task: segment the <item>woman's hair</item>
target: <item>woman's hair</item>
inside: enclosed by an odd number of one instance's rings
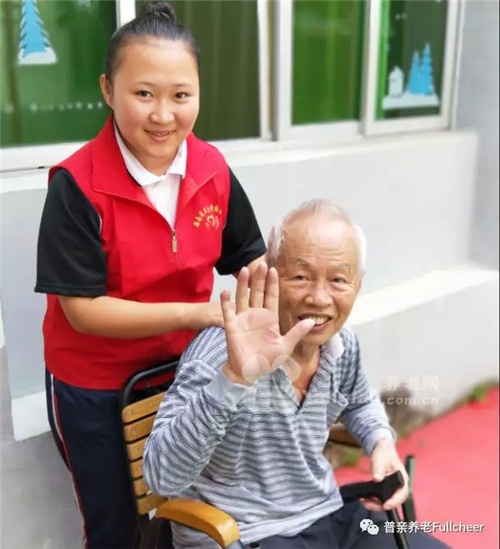
[[[200,54],[197,43],[189,31],[177,23],[175,11],[168,3],[160,1],[153,1],[144,5],[140,14],[130,21],[116,30],[109,43],[106,58],[105,75],[110,83],[119,61],[119,51],[135,38],[157,37],[175,41],[182,41],[187,45],[197,64],[199,71],[200,65]]]

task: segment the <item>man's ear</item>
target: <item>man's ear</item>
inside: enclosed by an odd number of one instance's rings
[[[358,277],[357,284],[357,293],[358,295],[361,291],[363,283],[363,278],[364,278],[363,274],[360,273]]]
[[[101,74],[100,77],[99,82],[101,90],[102,95],[108,106],[112,109],[112,88],[111,84],[105,74]]]

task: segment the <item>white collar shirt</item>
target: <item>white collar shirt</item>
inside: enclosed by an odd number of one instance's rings
[[[175,225],[177,205],[180,184],[186,173],[187,155],[187,144],[185,140],[180,144],[177,154],[165,174],[159,176],[148,171],[144,167],[130,151],[123,141],[115,124],[115,133],[118,145],[128,171],[133,178],[143,189],[151,203],[157,210],[167,221],[173,229]]]

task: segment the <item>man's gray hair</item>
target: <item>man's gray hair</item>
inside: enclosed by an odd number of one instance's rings
[[[341,221],[351,227],[355,233],[357,239],[358,249],[358,263],[361,276],[366,273],[367,243],[366,237],[361,227],[352,220],[346,211],[331,201],[326,199],[315,199],[303,203],[297,208],[291,211],[276,224],[271,230],[268,240],[266,259],[269,266],[276,266],[285,236],[285,231],[288,225],[298,219],[321,214],[326,215],[329,219]]]

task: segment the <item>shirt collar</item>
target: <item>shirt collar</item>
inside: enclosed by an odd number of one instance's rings
[[[173,161],[164,175],[159,176],[148,171],[143,166],[129,150],[121,137],[116,124],[114,124],[114,129],[117,143],[125,163],[127,170],[137,183],[143,187],[157,183],[166,177],[167,174],[174,174],[179,175],[183,178],[186,172],[187,154],[187,144],[185,139],[180,145]]]
[[[341,358],[345,349],[340,333],[337,333],[320,348],[320,359],[318,369],[319,370],[329,371],[335,368],[336,361]],[[278,376],[288,376],[285,366],[279,366],[276,371]]]
[[[343,355],[344,351],[344,347],[341,336],[337,332],[330,340],[324,344],[324,349],[330,354],[331,358],[335,361],[339,359]]]

